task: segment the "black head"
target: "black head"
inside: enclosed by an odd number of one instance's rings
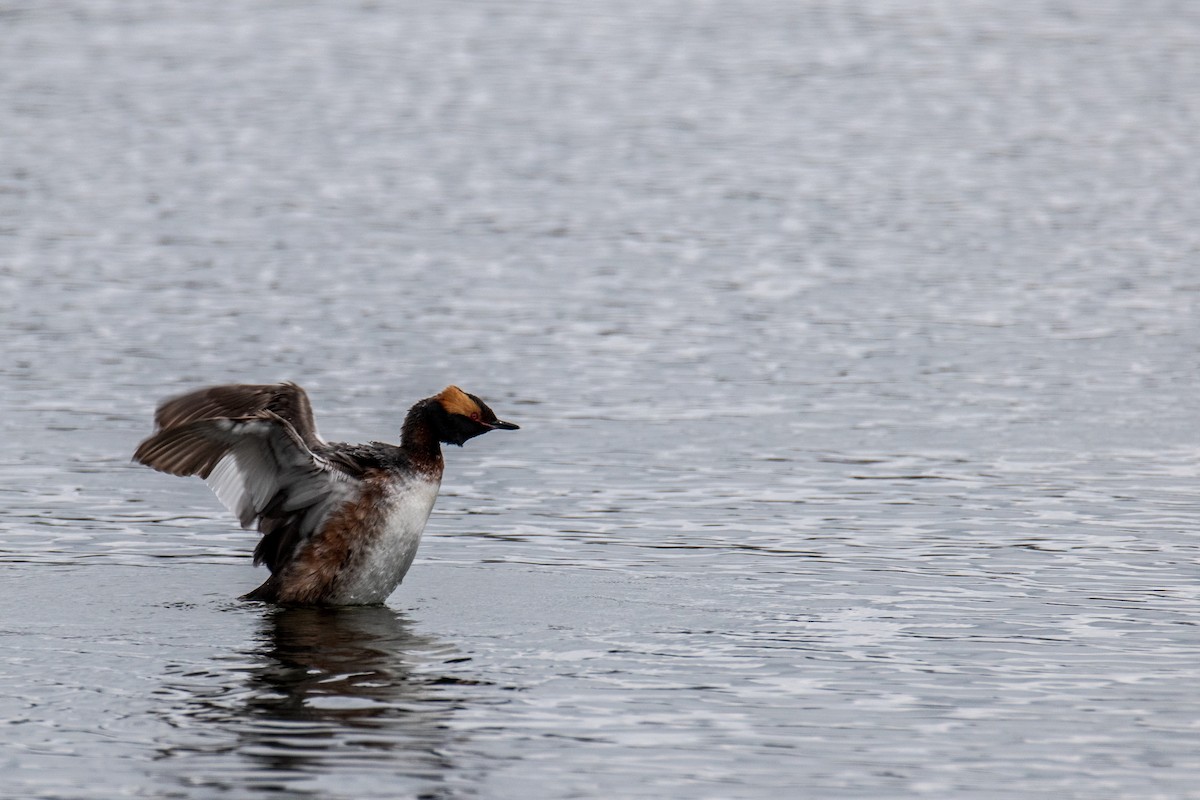
[[[520,428],[515,424],[499,420],[491,409],[479,398],[463,391],[455,386],[450,386],[433,398],[433,408],[441,413],[435,413],[434,424],[439,441],[460,446],[467,440],[492,430],[515,430]]]

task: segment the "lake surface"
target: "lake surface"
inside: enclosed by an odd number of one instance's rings
[[[561,2],[163,3],[0,2],[0,797],[28,798],[1088,798],[1200,798],[1200,390],[1200,5],[1166,1]],[[254,543],[200,481],[170,478],[129,463],[159,399],[203,384],[283,379],[308,387],[327,439],[394,441],[408,405],[456,382],[523,427],[448,451],[445,484],[412,572],[383,609],[284,611],[236,600],[265,577],[249,563]]]

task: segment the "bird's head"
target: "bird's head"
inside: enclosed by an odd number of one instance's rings
[[[520,429],[518,425],[498,419],[495,414],[479,397],[465,392],[454,385],[448,387],[432,398],[434,409],[442,412],[435,415],[435,427],[439,441],[460,446],[467,440],[492,430],[500,429],[508,430]]]

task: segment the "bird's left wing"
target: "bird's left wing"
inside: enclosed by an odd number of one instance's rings
[[[273,572],[292,559],[299,545],[318,531],[331,514],[353,495],[361,478],[352,465],[330,460],[309,446],[289,421],[267,409],[248,416],[233,418],[224,417],[193,420],[161,430],[139,445],[133,459],[157,470],[180,476],[196,475],[206,480],[225,506],[237,515],[243,527],[250,527],[257,521],[263,538],[255,552],[255,562],[266,562]]]

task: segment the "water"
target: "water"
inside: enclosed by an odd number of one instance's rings
[[[756,2],[155,4],[94,1],[0,5],[0,796],[16,798],[504,797],[1200,798],[1200,551],[1197,540],[1200,194],[1200,11],[1180,2]],[[287,378],[308,386],[327,438],[393,440],[407,405],[455,381],[523,427],[449,452],[446,481],[413,571],[385,608],[338,612],[278,611],[235,600],[264,577],[248,563],[253,544],[200,482],[165,477],[128,463],[160,397],[202,384]]]

